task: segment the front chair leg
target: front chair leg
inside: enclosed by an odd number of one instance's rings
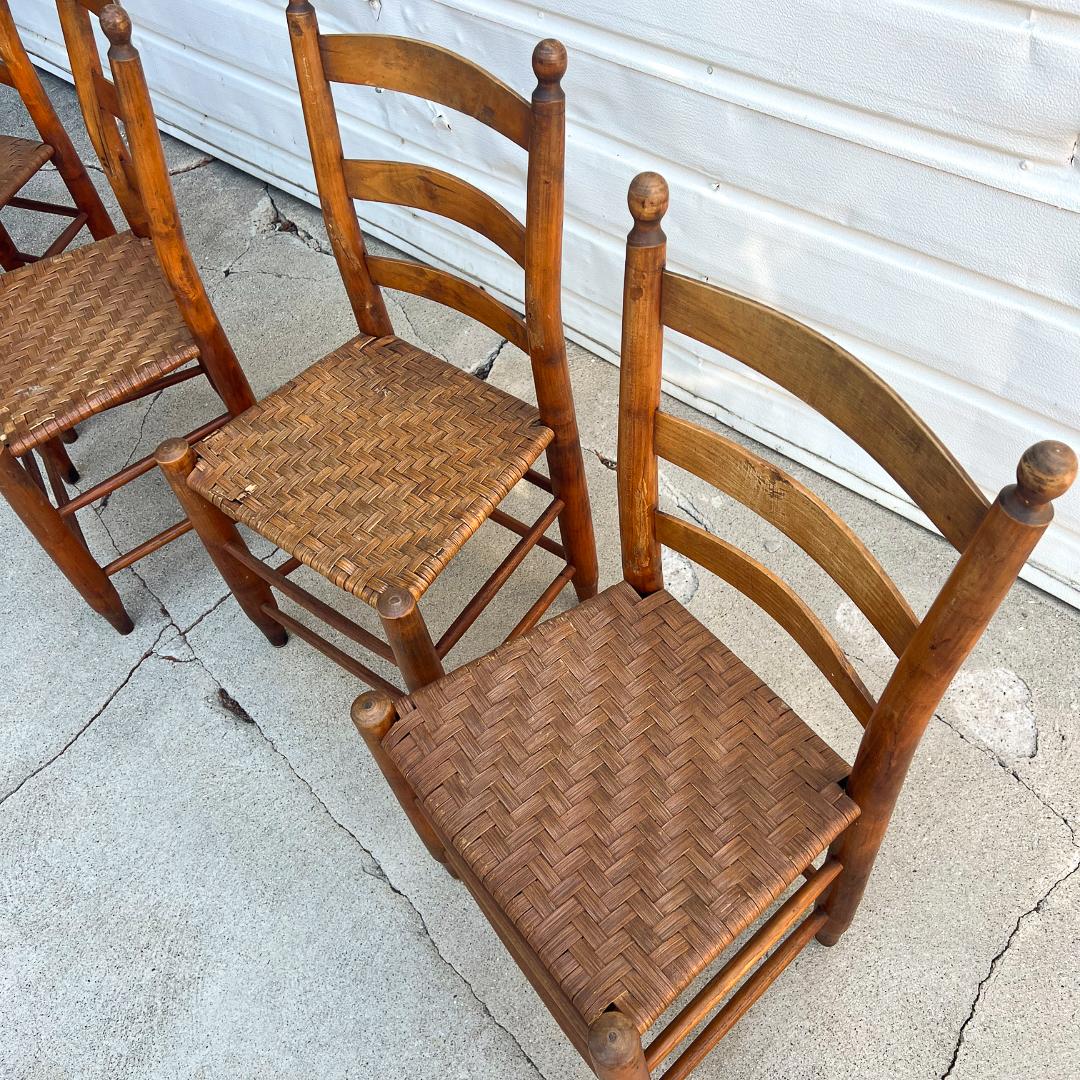
[[[383,691],[369,691],[358,697],[352,707],[352,720],[418,835],[433,858],[444,865],[452,876],[457,876],[448,864],[446,852],[428,818],[417,802],[415,795],[405,778],[384,749],[382,742],[398,716],[393,700]]]
[[[415,691],[443,676],[444,670],[416,601],[412,594],[406,589],[395,588],[386,590],[379,598],[377,608],[397,665],[409,690]]]
[[[635,1026],[625,1014],[613,1009],[602,1014],[589,1028],[588,1042],[592,1066],[599,1080],[649,1080],[640,1034]]]
[[[242,609],[270,642],[277,647],[285,645],[288,639],[287,631],[266,611],[278,609],[270,586],[259,575],[245,567],[228,552],[227,545],[247,549],[233,521],[212,504],[190,488],[187,481],[196,464],[194,451],[184,439],[173,438],[162,443],[155,455],[155,459],[215,565]]]
[[[100,614],[121,634],[130,634],[134,626],[113,583],[47,498],[42,488],[27,469],[22,467],[5,445],[0,450],[0,492],[37,541],[93,610]]]

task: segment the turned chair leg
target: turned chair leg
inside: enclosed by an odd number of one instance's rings
[[[234,558],[227,549],[228,545],[248,550],[233,521],[212,504],[190,488],[187,481],[196,464],[195,453],[185,440],[174,438],[163,442],[155,454],[155,459],[212,560],[242,609],[273,646],[284,646],[288,639],[287,632],[266,610],[278,608],[269,584]]]
[[[612,1010],[604,1013],[590,1026],[588,1040],[591,1063],[599,1080],[649,1080],[640,1035],[633,1023],[621,1012]]]
[[[404,589],[389,589],[380,596],[377,608],[397,665],[409,690],[415,691],[443,676],[444,670],[416,601],[410,592]]]
[[[0,223],[0,266],[6,271],[11,271],[17,269],[23,265],[16,246],[7,230]]]
[[[42,456],[48,464],[50,461],[60,477],[68,484],[76,484],[80,478],[79,472],[71,460],[62,439],[58,437],[49,441],[40,447]]]
[[[547,458],[555,491],[565,504],[559,518],[560,535],[568,561],[575,569],[572,583],[580,601],[596,596],[598,585],[598,564],[591,510],[583,462],[575,430],[569,446],[548,446]]]
[[[352,720],[418,835],[433,858],[445,866],[451,876],[457,876],[448,862],[445,849],[428,818],[417,802],[414,794],[403,775],[384,749],[382,742],[397,718],[394,702],[387,694],[380,691],[370,691],[358,696],[352,707]]]
[[[133,631],[133,624],[113,583],[73,531],[49,501],[38,481],[15,458],[7,447],[0,447],[0,492],[37,541],[93,610],[100,614],[122,635]]]

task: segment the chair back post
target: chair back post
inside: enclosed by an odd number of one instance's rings
[[[114,226],[69,137],[58,117],[23,46],[7,0],[0,0],[0,57],[42,140],[53,149],[52,160],[78,206],[87,216],[87,226],[96,241],[115,234]]]
[[[565,97],[561,82],[567,67],[566,47],[553,38],[539,41],[532,54],[532,67],[538,81],[532,96],[532,123],[529,144],[526,210],[525,308],[530,357],[538,408],[543,422],[555,433],[546,453],[555,495],[562,499],[566,507],[560,517],[560,531],[570,564],[575,567],[573,585],[581,598],[595,595],[598,571],[588,493],[572,391],[561,310],[561,277],[564,209]]]
[[[844,869],[821,905],[830,916],[817,937],[824,944],[834,944],[849,925],[858,906],[916,748],[933,713],[954,676],[982,634],[1053,516],[1051,501],[1066,492],[1077,474],[1077,459],[1072,450],[1060,442],[1037,443],[1023,454],[1017,470],[1017,484],[1005,487],[987,513],[901,657],[868,724],[847,785],[847,792],[860,808],[860,818],[834,843],[832,853]]]
[[[106,6],[96,0],[57,0],[57,7],[77,95],[90,139],[129,228],[136,236],[149,237],[149,227],[129,153],[117,124],[114,89],[103,74],[90,19],[90,11],[100,14]]]
[[[660,403],[663,348],[662,283],[666,259],[666,237],[660,225],[669,203],[668,187],[662,175],[648,171],[637,176],[629,187],[628,204],[635,223],[627,238],[623,302],[617,466],[621,550],[624,579],[642,595],[661,590],[664,584],[655,517],[658,507],[658,469],[655,445],[655,419]]]
[[[108,58],[129,145],[134,176],[155,252],[181,313],[199,349],[200,359],[212,384],[233,416],[254,404],[254,395],[212,306],[184,236],[151,101],[139,55],[131,42],[131,19],[121,6],[109,3],[101,8],[100,23],[110,43]]]
[[[343,151],[332,91],[323,66],[316,12],[308,0],[288,0],[287,20],[298,84],[320,203],[330,241],[359,329],[364,333],[377,337],[391,335],[393,330],[380,290],[369,272],[363,238],[342,170]]]

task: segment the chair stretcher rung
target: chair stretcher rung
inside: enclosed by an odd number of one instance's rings
[[[530,529],[530,525],[496,508],[489,515],[489,520],[520,536],[525,536]],[[548,537],[543,535],[538,538],[536,546],[562,559],[566,560],[566,554],[563,545]]]
[[[572,565],[568,565],[560,572],[525,615],[513,629],[506,638],[506,642],[512,641],[528,632],[537,624],[562,590],[572,579],[576,570]]]
[[[650,1043],[645,1052],[646,1063],[650,1071],[663,1062],[670,1054],[753,967],[790,929],[808,908],[812,906],[839,874],[842,868],[838,861],[829,859],[818,870],[810,866],[804,873],[806,882],[786,900],[757,931]]]
[[[262,604],[261,608],[262,612],[346,670],[362,681],[376,689],[382,690],[395,699],[402,696],[402,691],[351,656],[343,651],[316,632],[271,604]]]
[[[103,568],[106,575],[111,576],[126,568],[191,530],[191,522],[185,519],[169,527],[123,554],[108,564]]]
[[[441,660],[467,631],[491,601],[562,511],[564,504],[560,499],[554,499],[535,521],[522,535],[522,537],[474,596],[466,605],[437,643],[436,650]]]
[[[225,549],[244,566],[261,577],[285,596],[355,643],[392,663],[394,659],[390,646],[286,577],[280,570],[269,566],[254,557],[245,548],[229,543]]]

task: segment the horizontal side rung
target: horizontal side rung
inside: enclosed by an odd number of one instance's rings
[[[303,640],[359,679],[374,688],[385,692],[395,699],[402,696],[402,691],[357,660],[341,650],[316,632],[273,605],[264,603],[261,607],[262,612],[282,626],[288,631]]]
[[[554,494],[553,486],[550,478],[530,468],[524,475],[525,480],[550,494]]]
[[[773,954],[754,972],[693,1041],[664,1073],[664,1080],[684,1080],[709,1052],[735,1025],[827,922],[829,916],[822,910],[817,910],[806,918],[779,946]]]
[[[467,631],[550,526],[564,507],[564,503],[556,498],[535,521],[474,596],[466,605],[437,643],[436,650],[440,658],[444,657]]]
[[[520,536],[525,536],[531,527],[527,524],[496,508],[489,515],[489,519],[494,523],[499,525]],[[543,535],[538,538],[536,546],[565,560],[566,556],[564,547],[556,541]]]
[[[172,541],[188,532],[192,527],[190,521],[184,519],[157,534],[106,565],[103,569],[107,575],[111,576],[126,568]]]
[[[82,229],[88,220],[87,215],[82,212],[78,212],[67,226],[60,233],[43,253],[42,258],[50,258],[64,251]]]
[[[286,577],[279,569],[271,567],[253,556],[243,546],[227,543],[226,549],[232,557],[295,603],[355,643],[392,663],[394,659],[390,646]]]
[[[153,454],[142,458],[88,489],[57,510],[63,516],[67,516],[102,498],[154,468],[155,460]],[[225,425],[233,418],[227,412],[184,436],[187,443],[194,444]]]
[[[124,397],[117,405],[125,405],[156,393],[204,374],[205,370],[200,362],[196,362],[195,366],[182,368],[162,377],[147,385],[139,388]]]
[[[811,867],[805,871],[806,882],[778,909],[652,1041],[645,1052],[646,1063],[650,1072],[663,1062],[678,1045],[749,972],[753,967],[790,929],[817,900],[840,873],[842,866],[837,860],[829,859],[818,869]]]
[[[525,615],[506,637],[505,642],[513,641],[527,633],[539,622],[543,615],[573,577],[575,572],[575,566],[568,565],[560,572]]]
[[[13,207],[61,216],[76,218],[82,214],[79,208],[37,200],[20,196],[14,196],[8,199],[6,205]]]

